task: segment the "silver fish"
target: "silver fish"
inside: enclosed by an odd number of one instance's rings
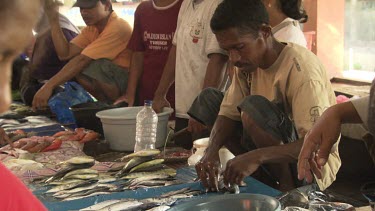
[[[66,179],[81,179],[83,180],[96,179],[98,178],[98,174],[74,174],[67,177],[63,177]]]
[[[79,192],[86,190],[92,189],[98,186],[98,183],[96,183],[88,186],[76,188],[68,190],[58,192],[53,195],[54,196],[56,196],[66,194],[71,194]]]
[[[70,159],[63,162],[65,164],[74,164],[72,165],[81,164],[85,164],[90,163],[90,164],[95,162],[95,159],[93,157],[87,156],[80,156],[71,158]]]
[[[166,165],[162,164],[158,164],[153,166],[147,167],[145,167],[140,169],[136,169],[131,172],[150,172],[160,170],[167,168],[169,168]]]
[[[97,210],[105,207],[118,202],[121,200],[106,200],[108,201],[104,201],[88,207],[80,209],[80,211],[84,211]]]
[[[72,175],[88,174],[98,174],[98,171],[94,169],[77,169],[79,170],[75,170],[67,173],[64,177],[64,179],[67,178]]]
[[[171,208],[169,207],[171,206],[162,205],[157,207],[156,207],[146,210],[147,211],[165,211]]]
[[[89,197],[87,196],[98,192],[108,192],[108,193],[110,192],[108,187],[96,187],[94,188],[89,190],[85,190],[71,194],[69,197],[70,198],[81,197],[85,196],[83,197]]]
[[[176,175],[176,170],[171,168],[167,168],[169,169],[164,169],[153,172],[137,172],[131,173],[121,178],[122,179],[132,179],[146,176],[153,175],[158,175],[162,174],[171,176],[172,177]]]
[[[121,159],[123,161],[130,158],[137,157],[147,157],[156,155],[160,154],[161,151],[157,149],[150,149],[146,150],[142,150],[125,156]]]
[[[68,201],[80,199],[89,197],[93,196],[102,195],[109,194],[112,192],[95,192],[88,195],[80,196],[78,196],[70,197],[66,198],[63,200],[61,201]]]
[[[54,196],[56,198],[61,199],[66,198],[72,195],[73,194],[63,194]]]
[[[190,188],[186,187],[188,188],[183,188],[175,191],[171,191],[161,195],[161,196],[159,197],[164,198],[174,195],[182,193],[189,191],[190,191]]]
[[[148,180],[161,179],[161,180],[165,179],[170,178],[170,176],[166,174],[150,174],[152,175],[148,175],[143,177],[136,178],[129,181],[130,186],[131,185],[135,185],[139,183],[140,182]]]
[[[169,198],[147,198],[139,201],[142,201],[140,202],[147,203],[154,203],[158,205],[167,205],[169,206],[173,204],[177,201],[177,199]]]
[[[67,180],[54,181],[48,184],[53,185],[61,185],[73,183],[82,182],[85,180],[75,179],[69,179]]]
[[[147,187],[164,186],[166,182],[167,181],[151,180],[146,180],[132,186],[127,187],[130,189],[137,189],[139,187]]]
[[[47,191],[46,193],[54,193],[60,191],[72,189],[78,187],[85,186],[93,183],[97,181],[78,181],[80,182],[71,183],[57,186]]]
[[[143,204],[144,203],[134,200],[130,200],[132,201],[126,200],[122,200],[118,202],[110,205],[106,207],[100,209],[97,211],[117,211],[131,209],[139,206]]]
[[[148,161],[140,164],[136,166],[129,171],[130,173],[136,171],[143,171],[141,170],[147,168],[161,164],[164,162],[164,159],[156,159],[154,160]]]
[[[134,167],[140,164],[148,161],[152,159],[151,157],[135,157],[133,158],[127,162],[123,169],[116,174],[117,177],[121,177],[126,173],[129,171]]]

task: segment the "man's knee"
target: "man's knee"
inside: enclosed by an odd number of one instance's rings
[[[245,98],[243,100],[239,106],[238,107],[239,111],[242,113],[241,116],[242,120],[246,120],[254,122],[263,122],[266,117],[267,119],[267,115],[273,110],[267,108],[273,107],[272,103],[266,98],[262,96],[258,95],[253,95]]]
[[[189,116],[193,118],[207,126],[212,126],[216,119],[220,109],[220,106],[224,96],[222,92],[216,89],[212,88],[207,88],[201,91],[201,92],[194,101],[190,108],[188,112]]]

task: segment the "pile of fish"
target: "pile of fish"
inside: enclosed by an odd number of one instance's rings
[[[11,140],[13,140],[13,148],[20,149],[27,151],[31,153],[45,152],[58,149],[62,144],[63,141],[79,141],[80,143],[84,143],[90,141],[96,140],[99,138],[99,134],[93,131],[82,128],[78,128],[73,131],[62,131],[58,132],[52,136],[30,136],[31,134],[34,135],[33,133],[26,133],[21,130],[17,130],[8,134]],[[12,146],[8,145],[0,149],[3,151],[6,150],[11,150]]]
[[[96,132],[83,128],[76,128],[74,131],[70,130],[57,132],[52,136],[63,141],[77,141],[81,143],[84,143],[90,141],[96,140],[98,139],[100,135]]]
[[[105,194],[126,190],[132,190],[140,188],[145,188],[165,186],[180,184],[181,182],[175,179],[176,170],[165,166],[163,163],[164,159],[155,159],[155,156],[159,154],[160,150],[143,150],[123,157],[122,160],[129,160],[120,171],[113,173],[98,173],[98,170],[90,169],[94,164],[95,160],[91,157],[86,156],[82,157],[75,157],[65,161],[65,167],[63,168],[53,176],[45,180],[46,184],[55,186],[45,193],[57,199],[67,201],[96,195]]]
[[[163,211],[167,210],[179,199],[188,198],[192,197],[201,193],[201,190],[191,190],[188,188],[184,188],[176,191],[172,191],[155,198],[149,198],[137,200],[133,199],[120,199],[104,201],[100,203],[82,209],[79,211],[114,211],[125,210],[132,211],[130,210],[139,211],[147,210],[152,211]]]
[[[154,159],[159,153],[160,155],[160,150],[156,149],[147,150],[139,151],[123,157],[122,160],[129,160],[126,164],[116,175],[116,177],[122,180],[125,179],[130,180],[124,184],[126,189],[132,189],[165,186],[179,184],[181,183],[174,178],[176,174],[176,170],[172,169],[168,167],[163,164],[164,159]]]
[[[99,174],[97,170],[89,169],[94,165],[95,161],[92,157],[86,156],[80,157],[75,157],[68,160],[64,162],[65,167],[60,170],[53,176],[45,180],[48,185],[52,185],[56,186],[50,189],[46,193],[47,195],[51,195],[55,198],[66,201],[71,200],[78,199],[95,195],[104,194],[108,194],[112,192],[121,191],[118,186],[111,184],[106,184],[108,183],[116,181],[116,178],[111,176],[107,174]]]

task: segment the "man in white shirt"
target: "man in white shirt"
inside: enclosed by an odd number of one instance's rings
[[[160,112],[163,107],[169,106],[169,102],[166,99],[166,94],[170,86],[175,82],[176,120],[176,131],[185,128],[188,124],[189,117],[187,112],[193,101],[201,91],[203,89],[209,87],[220,88],[225,82],[225,68],[228,57],[225,51],[220,48],[215,37],[210,28],[210,21],[213,13],[221,0],[185,0],[182,4],[179,14],[177,23],[177,27],[173,42],[173,46],[170,51],[169,57],[165,66],[162,77],[154,97],[153,107],[156,112]]]

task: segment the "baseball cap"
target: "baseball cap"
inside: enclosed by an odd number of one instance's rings
[[[77,7],[89,9],[94,7],[98,4],[96,3],[100,0],[77,0],[75,4],[74,3],[73,7]]]

